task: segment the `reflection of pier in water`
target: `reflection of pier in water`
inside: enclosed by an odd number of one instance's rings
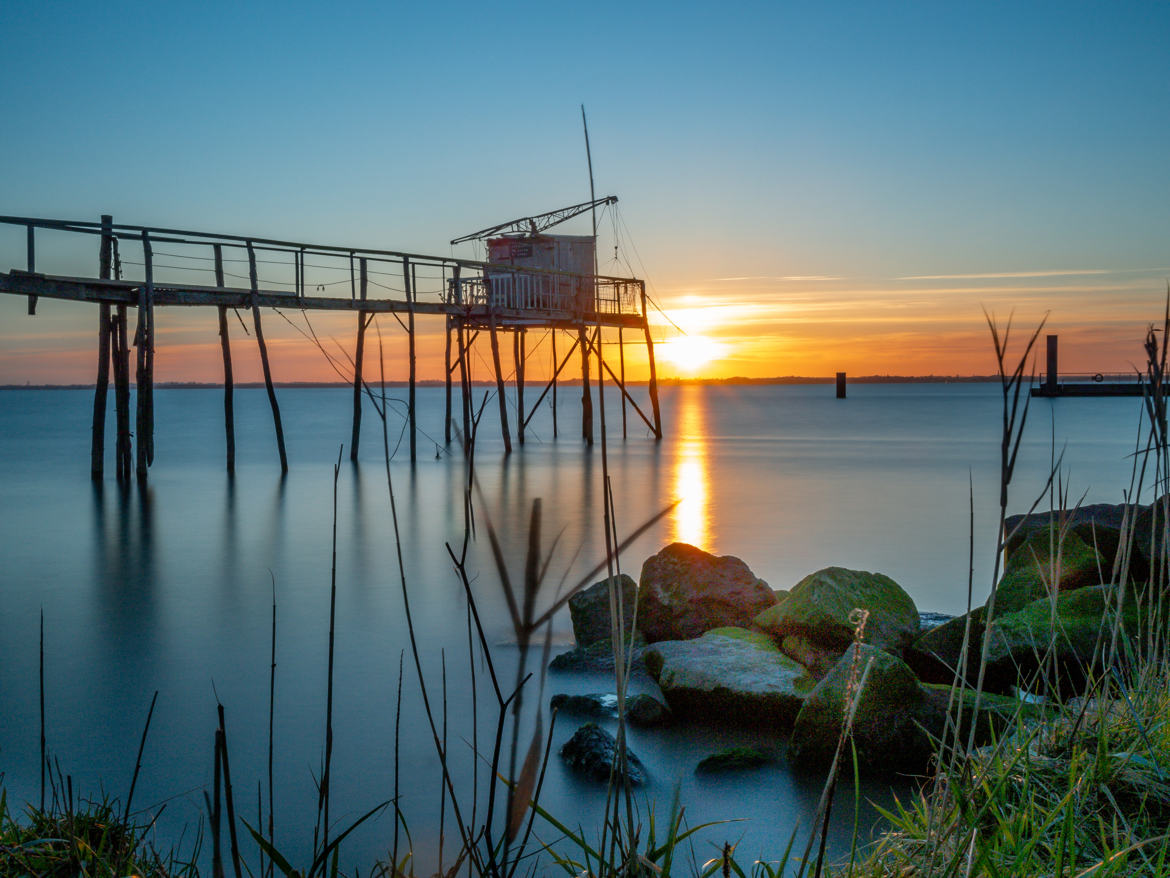
[[[117,224],[108,215],[96,222],[0,216],[0,225],[26,232],[27,266],[0,274],[0,293],[28,296],[28,315],[35,315],[39,297],[85,302],[99,306],[97,370],[93,411],[91,469],[94,479],[102,477],[108,386],[112,372],[115,401],[115,456],[118,480],[130,479],[132,450],[136,450],[136,475],[143,481],[154,456],[154,360],[156,307],[216,307],[224,370],[227,470],[234,470],[233,376],[227,310],[250,312],[272,414],[282,471],[288,470],[283,431],[262,325],[262,308],[349,312],[357,317],[355,350],[338,358],[319,346],[331,365],[353,385],[353,425],[349,456],[356,461],[361,422],[366,329],[377,314],[390,315],[406,333],[408,348],[408,411],[410,460],[416,461],[416,318],[443,317],[445,333],[445,442],[458,430],[453,412],[453,382],[460,384],[464,452],[472,432],[471,367],[474,345],[481,336],[489,341],[505,452],[511,453],[510,407],[515,412],[518,443],[539,406],[548,399],[556,437],[558,378],[576,355],[580,362],[582,439],[592,445],[594,432],[591,385],[608,381],[619,389],[624,438],[628,404],[658,440],[662,437],[652,340],[647,319],[647,298],[643,280],[585,273],[564,270],[557,259],[532,262],[531,252],[570,241],[570,237],[538,234],[489,240],[492,258],[509,260],[494,262]],[[551,336],[552,361],[542,393],[525,409],[527,331],[541,329]],[[625,374],[623,330],[633,330],[644,337],[649,371],[647,414],[630,393]],[[49,275],[37,270],[37,250],[47,238],[55,244],[55,261],[74,270],[68,275]],[[499,342],[511,334],[515,384],[509,407]],[[92,259],[91,243],[97,243],[96,273],[77,276],[75,266]],[[135,419],[131,422],[131,344],[136,348]],[[595,235],[571,238],[581,252],[593,253]],[[554,213],[554,219],[587,210],[593,202]],[[611,364],[602,348],[617,346],[618,362]],[[557,335],[567,336],[571,344],[558,356]],[[136,331],[129,331],[128,310],[137,309]]]
[[[709,550],[709,480],[707,446],[707,430],[705,402],[701,387],[694,385],[684,385],[679,388],[677,403],[678,420],[674,472],[674,495],[680,501],[672,517],[671,542],[683,542]]]

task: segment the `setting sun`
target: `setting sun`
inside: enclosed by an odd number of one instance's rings
[[[663,357],[681,371],[694,372],[725,355],[727,345],[707,337],[694,335],[685,335],[670,339],[661,345],[659,349]]]

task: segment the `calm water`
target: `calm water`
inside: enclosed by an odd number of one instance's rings
[[[167,804],[159,829],[167,842],[203,814],[202,794],[211,782],[216,693],[227,709],[234,787],[254,822],[257,785],[265,775],[271,600],[277,600],[276,809],[278,845],[302,857],[309,845],[324,738],[333,463],[349,435],[349,391],[330,389],[279,390],[292,472],[281,480],[264,391],[237,390],[237,476],[223,473],[222,396],[217,390],[159,390],[155,459],[148,489],[119,490],[111,472],[97,488],[89,481],[89,391],[0,391],[0,765],[11,800],[38,798],[37,618],[45,613],[48,748],[82,791],[125,795],[151,694],[160,691],[135,802],[145,808]],[[958,613],[964,604],[968,570],[970,483],[974,484],[977,601],[987,592],[995,546],[1000,396],[996,385],[852,385],[848,401],[835,400],[830,387],[669,387],[662,393],[666,440],[656,445],[631,411],[629,440],[620,439],[620,416],[609,394],[610,460],[619,530],[625,533],[678,497],[681,505],[625,553],[622,567],[636,576],[643,559],[674,539],[740,557],[777,589],[830,564],[881,571],[901,582],[923,610]],[[344,822],[392,795],[395,694],[400,653],[407,646],[377,419],[368,407],[360,465],[341,465],[338,492],[334,817]],[[409,585],[428,683],[437,694],[446,653],[452,758],[466,785],[473,759],[465,600],[443,544],[461,537],[464,461],[440,449],[442,390],[421,389],[419,463],[410,467],[404,441],[392,465]],[[582,449],[574,391],[562,393],[561,438],[554,443],[548,411],[534,422],[527,445],[505,460],[490,405],[476,455],[484,503],[520,578],[524,527],[533,498],[543,498],[545,539],[560,535],[549,579],[574,581],[603,556],[600,448]],[[677,784],[691,823],[718,818],[749,818],[711,831],[695,847],[700,863],[724,840],[740,841],[740,855],[779,854],[796,820],[807,822],[822,781],[777,767],[744,776],[700,780],[692,768],[705,753],[753,736],[725,730],[634,731],[630,741],[651,774],[647,805],[664,814]],[[1139,400],[1036,400],[1013,491],[1013,509],[1023,509],[1043,485],[1055,439],[1075,499],[1118,501],[1129,477]],[[440,803],[436,758],[418,706],[418,684],[407,659],[400,766],[402,798],[421,872],[436,863]],[[471,551],[476,595],[501,666],[512,668],[517,658],[495,572],[483,545]],[[602,792],[569,776],[553,758],[543,803],[568,821],[590,827],[601,807]],[[392,822],[385,815],[355,835],[344,860],[367,865],[389,848]],[[610,691],[604,676],[553,675],[544,693]],[[562,717],[554,736],[558,747],[579,723]],[[557,644],[570,643],[567,615],[556,620]],[[392,416],[391,447],[398,441],[403,419]],[[851,816],[838,808],[843,836]]]

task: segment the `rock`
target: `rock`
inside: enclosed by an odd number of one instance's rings
[[[658,683],[672,711],[678,715],[692,718],[755,724],[790,726],[815,682],[803,667],[782,653],[768,635],[739,628],[720,628],[708,632],[696,640],[659,642],[648,647],[645,654],[647,668]]]
[[[1044,529],[1028,538],[1008,556],[1003,575],[996,589],[995,610],[997,615],[1018,611],[1031,602],[1045,597],[1056,591],[1063,592],[1102,583],[1102,576],[1109,577],[1102,557],[1073,531],[1066,533],[1059,547],[1050,539],[1048,530]],[[1053,549],[1058,549],[1059,564],[1054,569],[1052,558]]]
[[[637,694],[626,698],[626,717],[631,724],[645,727],[665,725],[670,724],[673,720],[673,715],[669,707],[650,695],[646,694]]]
[[[951,683],[962,656],[962,647],[967,620],[967,614],[951,619],[920,634],[904,652],[904,658],[907,663],[924,682],[947,684]],[[971,629],[968,656],[968,680],[973,680],[977,673],[982,644],[984,609],[979,607],[971,612]]]
[[[605,579],[571,596],[568,605],[575,638],[578,647],[586,647],[598,642],[611,640],[612,634],[610,611],[609,579]],[[624,618],[624,635],[628,642],[632,627],[638,585],[630,576],[622,574],[618,579]]]
[[[598,694],[570,695],[561,693],[554,695],[550,701],[550,709],[557,711],[562,714],[572,714],[582,716],[607,717],[611,718],[617,716],[617,696],[613,694]]]
[[[701,760],[695,770],[695,774],[710,774],[737,771],[756,768],[774,761],[773,755],[759,749],[748,747],[733,747],[710,755]]]
[[[841,649],[821,647],[802,635],[798,634],[789,634],[784,637],[780,644],[781,651],[785,654],[805,667],[817,679],[823,678],[836,663],[841,655]]]
[[[614,668],[614,655],[611,641],[607,640],[596,642],[586,647],[578,647],[555,656],[549,663],[549,669],[559,671],[587,671],[612,672]],[[645,642],[639,635],[635,635],[632,648],[633,654],[632,671],[637,672],[643,670],[642,658]]]
[[[784,601],[789,595],[790,591],[786,589],[772,589],[775,596],[775,602],[778,604]]]
[[[864,632],[864,642],[890,651],[899,651],[919,634],[919,615],[913,601],[897,583],[883,574],[829,567],[807,576],[794,587],[786,600],[756,616],[752,625],[770,634],[779,642],[791,634],[801,635],[822,646],[843,650],[853,641],[854,627],[849,618],[855,608],[866,608],[870,612]]]
[[[949,705],[951,705],[951,716],[955,715],[958,700],[962,702],[962,724],[960,728],[960,738],[966,740],[970,729],[971,715],[975,705],[975,690],[971,688],[959,688],[952,700],[950,684],[923,684],[924,702],[920,711],[920,722],[935,740],[941,740],[945,728]],[[1040,719],[1045,715],[1045,709],[1039,705],[1027,703],[1017,698],[985,691],[979,699],[979,710],[975,733],[975,746],[982,746],[996,739],[1010,726],[1017,712],[1025,719]]]
[[[857,706],[852,734],[859,760],[867,765],[891,769],[909,768],[919,769],[927,763],[933,751],[931,740],[920,724],[925,698],[923,690],[911,669],[899,659],[869,644],[860,646],[852,645],[828,674],[809,695],[797,716],[789,748],[789,758],[798,765],[821,765],[831,760],[844,722],[846,691],[851,677],[859,681],[870,659],[874,662]]]
[[[674,542],[645,562],[640,575],[638,626],[649,642],[694,638],[711,629],[728,626],[746,627],[759,612],[775,604],[776,596],[764,581],[756,577],[743,561],[731,556],[717,557],[687,544]]]
[[[1057,669],[1062,679],[1068,686],[1077,687],[1083,684],[1086,670],[1092,661],[1099,637],[1109,638],[1116,610],[1106,613],[1106,606],[1116,604],[1116,587],[1099,585],[1061,593],[1055,599],[1043,598],[1029,603],[1021,610],[996,617],[987,628],[984,636],[988,639],[988,681],[1001,687],[1019,684],[1035,692],[1045,687],[1031,687],[1029,678],[1039,669],[1050,644],[1054,649]],[[1127,601],[1121,612],[1123,636],[1133,637],[1138,634],[1141,626],[1136,602]]]
[[[604,783],[610,780],[617,752],[617,743],[614,737],[595,723],[587,723],[579,728],[560,750],[561,757],[574,772]],[[645,784],[646,776],[644,767],[635,754],[626,747],[626,776],[632,786]]]
[[[1136,508],[1122,504],[1091,504],[1074,509],[1010,516],[1005,519],[1005,530],[1010,536],[1004,550],[1009,557],[1025,542],[1041,534],[1046,538],[1054,517],[1058,527],[1062,521],[1087,545],[1096,549],[1102,556],[1106,573],[1111,572],[1121,541],[1121,527],[1128,507],[1131,518],[1136,514],[1134,545],[1138,550],[1131,559],[1131,577],[1143,582],[1148,575],[1149,507]]]

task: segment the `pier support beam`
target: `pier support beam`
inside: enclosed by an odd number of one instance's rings
[[[117,438],[116,443],[116,474],[119,481],[128,481],[130,477],[131,463],[131,436],[129,410],[129,350],[127,306],[119,303],[116,308],[116,315],[112,321],[111,328],[114,346],[115,401]]]
[[[255,252],[251,240],[246,243],[248,253],[251,291],[251,307],[258,346],[261,358],[265,384],[273,416],[282,474],[287,474],[288,468],[281,417],[272,379],[266,346],[263,335],[260,312],[257,297],[259,287]]]
[[[417,439],[416,418],[416,353],[415,330],[415,277],[414,266],[404,257],[403,262],[403,270],[406,296],[409,308],[408,313],[408,348],[409,366],[408,411],[410,438],[409,446],[411,463],[416,463],[416,443]]]
[[[490,327],[490,343],[495,374],[502,436],[505,448],[505,454],[510,455],[512,451],[505,393],[505,386],[502,371],[499,348],[496,317],[494,308],[489,311]]]
[[[359,310],[358,315],[353,384],[353,411],[350,460],[356,462],[358,458],[360,435],[363,382],[364,337],[369,318],[365,310]],[[366,257],[362,257],[359,261],[360,287],[360,301],[365,302],[368,294],[368,274]]]
[[[460,317],[457,321],[457,327],[461,388],[463,437],[464,453],[470,456],[472,439],[471,430],[471,380],[469,360],[470,347],[468,343],[464,318]]]
[[[647,299],[644,284],[641,291],[642,324],[647,348],[649,375],[648,389],[651,401],[654,424],[654,431],[656,440],[662,440],[661,419],[653,344],[647,317]]]
[[[624,350],[623,329],[619,326],[618,335],[620,376],[619,384],[622,391],[621,398],[622,428],[622,436],[623,440],[627,438],[626,383],[624,356]]]
[[[234,434],[234,382],[226,306],[220,304],[217,308],[218,314],[218,323],[224,372],[224,416],[226,451],[226,469],[229,474],[234,474],[235,451]],[[224,288],[224,275],[221,244],[214,244],[213,248],[214,254],[216,286],[220,288]]]
[[[552,398],[551,402],[554,440],[558,435],[557,404],[557,385],[559,372],[556,346],[557,330],[554,326],[550,331],[551,333],[552,357],[553,372],[551,384],[552,384]]]
[[[148,232],[143,229],[142,240],[145,281],[139,289],[138,310],[135,340],[137,355],[136,384],[136,476],[140,482],[146,481],[148,468],[153,460],[153,254]]]
[[[104,472],[104,441],[111,352],[110,344],[111,334],[110,307],[108,303],[102,302],[99,307],[98,367],[93,408],[91,444],[91,478],[101,480]],[[101,215],[102,234],[99,253],[99,277],[103,280],[111,279],[112,253],[112,215]],[[30,264],[29,271],[34,271],[34,266]]]
[[[518,443],[523,447],[525,440],[525,418],[524,395],[526,348],[526,329],[518,328],[514,333],[514,343],[513,350],[517,396]]]
[[[445,337],[444,378],[445,388],[444,431],[444,445],[449,445],[451,441],[452,427],[452,392],[453,388],[452,375],[453,368],[452,359],[452,319],[450,315],[444,317]]]
[[[590,387],[589,343],[585,326],[583,322],[578,329],[578,342],[581,352],[582,388],[582,436],[587,445],[591,446],[594,440],[593,419],[593,408]]]
[[[1045,391],[1049,396],[1056,396],[1058,392],[1058,337],[1055,333],[1046,336],[1047,350],[1047,365]]]

